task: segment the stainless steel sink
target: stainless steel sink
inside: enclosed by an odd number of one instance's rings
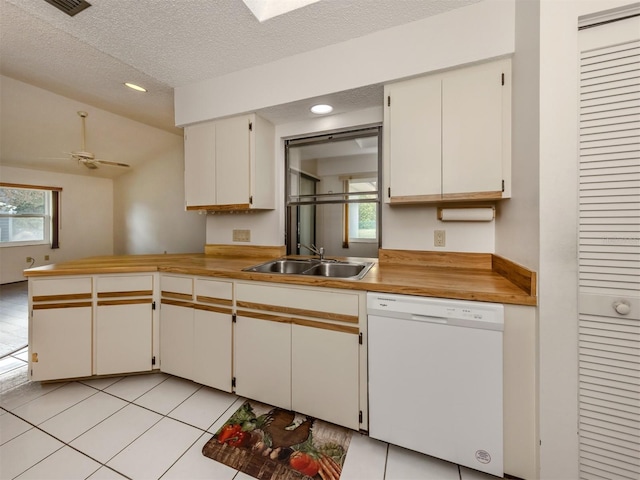
[[[353,263],[341,263],[343,262],[327,263],[323,262],[304,272],[307,275],[311,275],[329,277],[343,278],[358,277],[367,268],[367,264]]]
[[[278,260],[271,261],[245,269],[243,271],[249,271],[265,273],[298,274],[300,274],[309,269],[315,265],[311,260],[278,259]]]
[[[316,276],[331,278],[351,279],[358,280],[364,277],[374,264],[373,262],[346,262],[334,260],[298,259],[291,259],[285,258],[270,261],[244,269],[242,271],[265,273],[286,274]]]

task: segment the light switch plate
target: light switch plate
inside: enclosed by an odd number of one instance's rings
[[[234,229],[233,232],[232,236],[232,240],[238,242],[250,242],[250,235],[251,231],[248,229]]]

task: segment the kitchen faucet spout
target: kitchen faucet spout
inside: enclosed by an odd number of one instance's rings
[[[300,249],[300,247],[303,247],[314,253],[314,254],[319,256],[320,260],[323,261],[324,259],[324,247],[320,247],[318,248],[314,245],[309,246],[302,244],[298,243],[298,249]]]

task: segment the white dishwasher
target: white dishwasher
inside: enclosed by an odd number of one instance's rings
[[[450,300],[402,295],[368,293],[369,433],[371,437],[498,476],[503,476],[503,339],[504,316],[502,304]]]

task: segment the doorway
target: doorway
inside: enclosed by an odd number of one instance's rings
[[[580,34],[580,116],[579,203],[579,284],[578,353],[580,478],[640,478],[640,463],[637,456],[640,449],[640,350],[640,217],[640,17],[637,13],[627,18],[582,26]]]

